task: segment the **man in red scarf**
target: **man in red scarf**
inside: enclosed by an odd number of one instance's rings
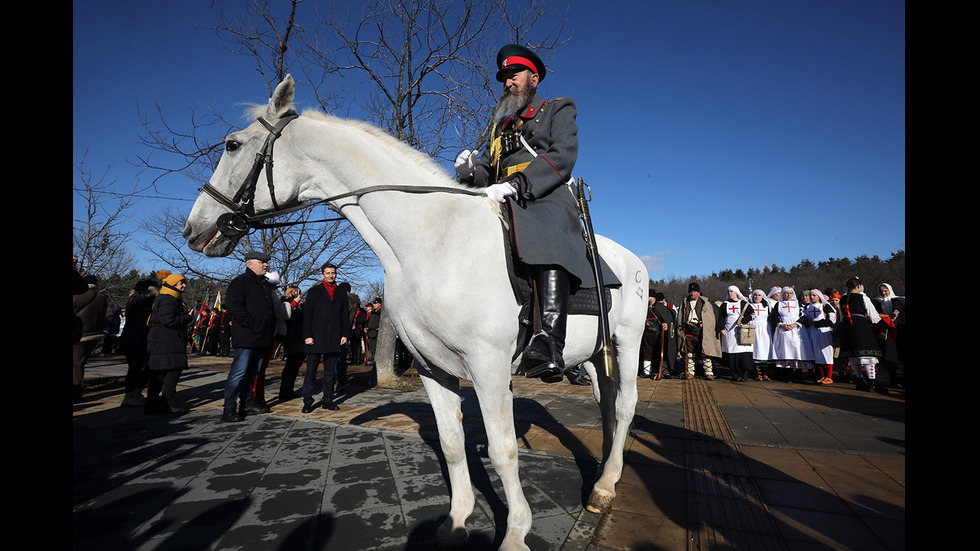
[[[348,301],[345,291],[336,285],[337,267],[328,263],[321,268],[322,281],[312,287],[307,293],[303,318],[303,333],[307,355],[307,368],[302,393],[304,402],[303,413],[309,413],[313,411],[316,376],[319,364],[322,360],[324,367],[322,386],[323,397],[322,408],[333,410],[340,409],[333,403],[337,361],[351,335]]]

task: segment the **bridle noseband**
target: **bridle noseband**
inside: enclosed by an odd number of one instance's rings
[[[248,174],[233,198],[229,198],[208,182],[200,190],[233,211],[219,216],[217,226],[220,232],[229,237],[234,237],[246,232],[259,221],[284,213],[276,200],[273,176],[273,164],[274,143],[280,137],[285,126],[299,116],[295,112],[282,116],[275,126],[259,116],[257,120],[268,129],[269,133],[262,148],[256,155],[251,168]],[[274,210],[257,218],[254,208],[255,193],[260,171],[265,168],[266,178]]]

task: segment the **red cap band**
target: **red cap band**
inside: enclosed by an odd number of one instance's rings
[[[538,74],[538,71],[535,65],[528,59],[523,57],[515,56],[511,56],[504,59],[501,66],[501,69],[504,69],[513,64],[520,65],[524,66],[530,69],[533,73]]]

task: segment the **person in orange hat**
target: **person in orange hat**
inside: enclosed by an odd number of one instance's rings
[[[174,274],[167,271],[161,271],[157,274],[161,281],[160,291],[154,300],[148,323],[150,327],[147,337],[147,368],[150,374],[145,407],[146,413],[183,413],[188,410],[176,404],[176,387],[182,372],[188,366],[187,355],[188,329],[193,320],[182,297],[187,285],[186,279],[181,274]]]

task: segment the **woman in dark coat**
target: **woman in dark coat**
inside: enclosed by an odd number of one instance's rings
[[[125,384],[126,392],[122,406],[145,406],[145,400],[142,395],[142,391],[148,380],[146,369],[148,324],[154,302],[158,292],[159,283],[150,279],[143,279],[136,283],[134,290],[127,301],[126,310],[127,323],[124,327],[119,340],[119,346],[127,361],[128,367]]]
[[[145,409],[147,413],[185,413],[187,409],[176,406],[176,386],[182,371],[187,368],[187,348],[188,328],[193,320],[182,298],[182,294],[186,287],[186,280],[182,275],[159,272],[162,283],[160,291],[153,304],[147,341],[147,366],[150,376]]]
[[[303,314],[302,295],[300,288],[295,286],[291,286],[286,289],[285,295],[289,300],[291,313],[289,318],[286,322],[286,334],[283,340],[285,363],[281,374],[279,397],[280,402],[296,399],[295,384],[301,366],[306,362],[306,349],[302,333]]]

